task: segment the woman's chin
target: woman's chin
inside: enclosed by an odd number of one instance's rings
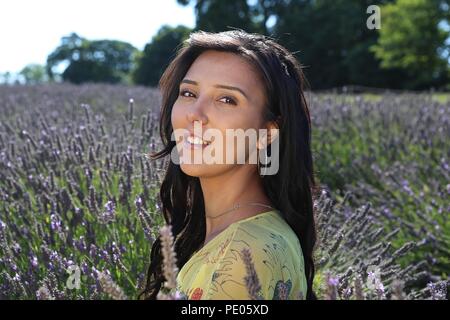
[[[220,175],[227,170],[226,169],[225,167],[229,167],[226,165],[220,165],[214,164],[216,165],[206,164],[195,164],[191,163],[189,164],[185,163],[181,163],[180,166],[181,169],[186,175],[196,177],[212,177]]]
[[[196,177],[200,177],[208,174],[209,171],[211,171],[210,164],[209,166],[205,164],[191,164],[183,163],[179,165],[181,169],[186,175]]]

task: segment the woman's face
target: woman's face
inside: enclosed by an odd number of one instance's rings
[[[247,139],[248,146],[239,142],[239,138],[230,138],[234,141],[233,145],[227,138],[227,134],[243,137],[243,132],[258,134],[258,129],[265,129],[262,116],[266,98],[263,84],[258,73],[254,69],[244,58],[232,53],[209,50],[200,55],[193,63],[180,84],[178,97],[172,109],[171,118],[177,144],[177,149],[181,162],[180,167],[187,175],[199,177],[209,177],[222,174],[238,166],[242,166],[244,162],[238,162],[238,156],[248,158],[249,154],[255,151],[256,143],[251,138]],[[187,143],[187,136],[192,134],[212,143],[204,147],[197,148]],[[212,156],[220,161],[219,163],[205,163],[205,156]],[[217,139],[217,135],[221,135],[222,139]],[[189,161],[185,159],[190,159],[190,163],[182,163]],[[207,135],[207,131],[212,134]]]

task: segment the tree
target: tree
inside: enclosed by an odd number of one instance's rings
[[[229,27],[242,29],[249,32],[256,31],[256,27],[252,22],[250,9],[246,0],[236,0],[232,1],[226,0],[196,0],[195,3],[196,25],[196,30],[204,30],[212,32],[217,32],[229,30],[231,29]],[[178,4],[187,5],[193,0],[178,0]]]
[[[11,72],[8,71],[2,74],[1,72],[0,75],[0,83],[5,84],[9,84],[11,77]]]
[[[177,48],[189,35],[191,29],[181,25],[174,28],[166,25],[164,25],[159,30],[156,35],[152,38],[151,42],[146,45],[143,51],[136,59],[136,69],[132,72],[132,77],[135,83],[138,84],[150,86],[155,86],[157,85],[162,74],[176,53]]]
[[[237,0],[233,1],[225,0],[177,0],[180,5],[187,5],[194,2],[195,4],[194,8],[196,16],[196,25],[195,30],[203,30],[211,32],[217,32],[230,30],[235,28],[242,29],[248,32],[256,32],[264,34],[269,34],[271,30],[267,25],[270,18],[274,18],[278,7],[284,4],[286,0],[255,0],[251,1],[243,0]]]
[[[407,87],[413,89],[422,89],[431,85],[439,86],[448,80],[449,64],[449,45],[444,43],[450,36],[450,32],[440,27],[443,21],[448,21],[448,4],[437,0],[399,0],[395,3],[386,5],[381,8],[382,18],[382,26],[378,42],[371,47],[376,56],[382,60],[381,67],[388,69],[393,68],[399,68],[405,71],[408,75]]]
[[[49,78],[46,72],[46,70],[45,66],[37,64],[29,64],[22,69],[19,74],[22,76],[27,84],[35,84],[47,82],[49,81]]]
[[[405,75],[400,70],[381,70],[380,62],[369,49],[371,45],[376,44],[378,37],[377,31],[368,29],[365,22],[369,16],[366,12],[367,8],[373,2],[369,0],[336,0],[332,1],[322,0],[294,0],[287,4],[278,8],[275,32],[280,41],[293,52],[304,66],[304,70],[312,89],[325,89],[347,85],[359,85],[377,87],[395,87],[401,85]]]
[[[390,88],[424,88],[428,86],[442,84],[448,81],[448,66],[450,49],[448,45],[449,33],[436,26],[444,21],[449,29],[449,0],[377,0],[376,5],[382,6],[381,19],[381,30],[368,28],[366,23],[370,15],[367,11],[368,7],[374,4],[374,0],[243,0],[231,2],[220,0],[177,0],[183,6],[194,2],[197,24],[195,29],[215,32],[227,30],[234,27],[270,35],[293,52],[304,66],[304,71],[313,90],[353,85]],[[398,15],[391,14],[386,8],[394,8]]]
[[[78,36],[75,32],[70,35],[62,38],[62,44],[51,53],[47,59],[47,72],[52,80],[55,75],[55,69],[63,63],[67,64],[66,68],[62,73],[62,80],[75,83],[92,82],[97,82],[116,83],[125,81],[128,73],[132,70],[134,57],[138,51],[130,44],[125,42],[114,40],[102,40],[90,41]]]
[[[370,86],[394,86],[402,83],[404,75],[396,70],[381,70],[379,62],[368,48],[377,41],[378,33],[366,27],[366,9],[374,1],[368,0],[293,0],[289,1],[281,0],[254,0],[238,2],[242,8],[246,6],[248,29],[272,36],[294,52],[305,67],[305,72],[313,89],[320,89],[351,84],[356,84]],[[230,12],[217,4],[223,2],[219,0],[195,0],[195,7],[197,18],[197,24],[196,29],[202,29],[208,31],[221,31],[227,29],[223,27],[229,16],[233,16]],[[194,0],[178,0],[178,2],[185,5]],[[383,0],[379,3],[389,2],[394,0]],[[271,20],[271,26],[267,25]]]

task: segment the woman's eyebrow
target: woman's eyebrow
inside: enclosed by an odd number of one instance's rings
[[[214,87],[237,91],[244,95],[247,100],[249,100],[248,95],[241,89],[237,87],[225,85],[216,84]],[[192,80],[186,79],[184,79],[180,82],[194,85],[198,85],[198,82]]]

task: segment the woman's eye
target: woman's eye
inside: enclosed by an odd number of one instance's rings
[[[192,97],[188,95],[185,94],[189,94],[193,95],[192,93],[186,90],[181,90],[180,92],[180,96],[185,97]]]
[[[222,98],[218,101],[221,101],[227,104],[236,105],[237,105],[237,102],[232,98],[227,96]],[[196,96],[188,90],[181,90],[179,95],[182,97],[188,98],[192,98]]]
[[[233,98],[229,97],[224,97],[220,100],[223,100],[225,99],[225,101],[228,101],[224,103],[235,105],[237,104],[235,100]]]

